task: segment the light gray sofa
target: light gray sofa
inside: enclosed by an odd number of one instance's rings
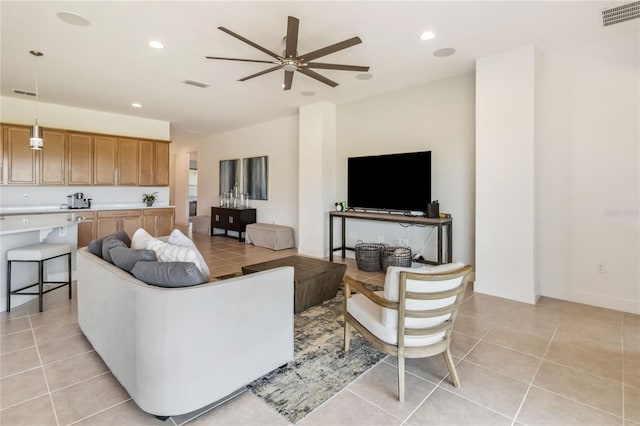
[[[188,413],[218,400],[274,369],[293,360],[294,346],[293,303],[294,299],[293,268],[287,267],[190,287],[178,288],[165,288],[147,285],[126,272],[82,248],[77,255],[78,317],[80,328],[114,375],[142,410],[160,417]]]

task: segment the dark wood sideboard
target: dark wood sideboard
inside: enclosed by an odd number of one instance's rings
[[[211,207],[211,236],[221,235],[228,236],[226,231],[233,231],[238,232],[238,240],[241,242],[245,241],[243,234],[244,232],[246,236],[246,225],[256,223],[256,208],[237,208],[215,207]],[[224,234],[214,234],[214,228],[220,229],[224,229]]]

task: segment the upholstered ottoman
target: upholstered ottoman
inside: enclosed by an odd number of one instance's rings
[[[209,235],[210,233],[211,220],[211,216],[197,216],[192,219],[192,232],[196,233]]]
[[[302,312],[310,307],[317,305],[336,296],[338,290],[346,270],[346,265],[344,264],[329,262],[324,260],[300,256],[289,256],[282,258],[242,267],[243,274],[247,274],[284,266],[293,266],[294,270],[294,313]]]
[[[281,225],[260,223],[255,223],[246,225],[246,236],[245,241],[247,244],[251,243],[257,246],[269,248],[273,250],[280,250],[295,247],[293,228]]]

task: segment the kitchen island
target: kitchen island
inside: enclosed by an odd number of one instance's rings
[[[0,311],[4,311],[6,307],[7,263],[7,252],[13,248],[43,242],[69,244],[72,248],[72,271],[76,270],[77,228],[78,223],[82,222],[83,218],[75,213],[52,213],[50,214],[32,214],[0,216]],[[13,265],[13,289],[37,281],[38,270],[31,264],[18,264]],[[46,271],[46,280],[64,280],[67,276],[66,260],[62,258],[47,262]],[[16,295],[11,298],[12,308],[24,304],[37,296]]]

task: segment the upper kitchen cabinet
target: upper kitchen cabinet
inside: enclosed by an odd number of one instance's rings
[[[94,185],[116,185],[116,178],[117,170],[116,166],[117,152],[117,139],[114,137],[96,135],[94,138]]]
[[[169,186],[169,143],[165,142],[140,140],[139,145],[140,150],[139,175],[138,184],[149,186]]]
[[[66,131],[50,130],[45,129],[43,132],[44,148],[40,153],[39,166],[39,183],[43,185],[64,185],[66,182],[65,174],[66,166]]]
[[[7,174],[6,183],[11,184],[24,184],[33,185],[37,183],[37,151],[30,149],[29,143],[30,131],[28,127],[14,126],[7,125],[2,128],[4,143],[4,160]]]
[[[122,185],[137,186],[138,182],[139,173],[138,169],[139,165],[139,140],[131,139],[118,138],[118,152],[117,156],[118,170],[118,177],[117,184]]]
[[[93,136],[89,134],[68,132],[68,144],[67,183],[70,185],[89,185],[93,184]]]

